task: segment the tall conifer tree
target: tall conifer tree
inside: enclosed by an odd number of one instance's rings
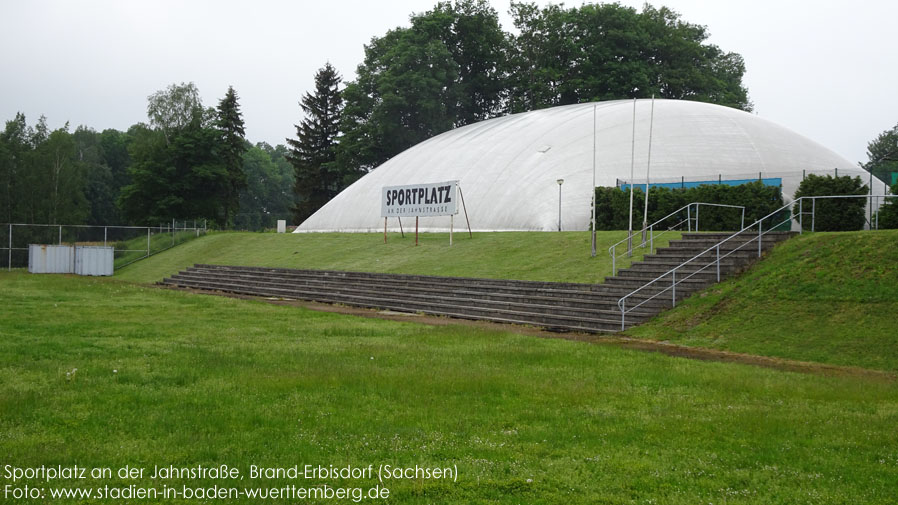
[[[226,95],[219,103],[217,111],[218,118],[217,125],[222,140],[222,156],[227,172],[227,191],[223,201],[224,223],[232,223],[232,217],[238,212],[240,191],[247,186],[245,173],[243,171],[243,154],[247,149],[245,137],[244,124],[239,108],[238,97],[233,87],[229,86]]]
[[[288,159],[294,169],[295,180],[294,191],[297,200],[292,209],[295,224],[299,224],[341,191],[348,182],[335,162],[335,155],[339,132],[339,124],[343,106],[342,94],[339,88],[342,78],[329,62],[315,74],[315,93],[306,93],[301,100],[300,105],[305,116],[299,125],[295,125],[297,133],[297,139],[286,139],[290,149]]]

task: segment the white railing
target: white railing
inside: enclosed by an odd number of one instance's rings
[[[744,226],[745,212],[745,207],[741,206],[698,202],[691,202],[658,220],[637,232],[632,233],[625,238],[609,247],[609,251],[612,261],[612,276],[616,274],[616,267],[617,259],[625,254],[628,258],[632,256],[633,247],[632,240],[637,234],[641,234],[641,242],[637,247],[644,247],[648,244],[648,252],[654,251],[655,229],[659,228],[663,230],[656,237],[660,237],[669,232],[677,229],[685,223],[688,231],[699,231],[699,210],[701,205],[714,207],[737,208],[742,210],[740,225],[740,229]],[[675,216],[681,215],[684,210],[686,211],[686,218],[666,227],[661,227],[662,223]],[[628,244],[626,251],[618,254],[615,249],[625,242]],[[695,210],[692,212],[693,206]]]
[[[870,206],[872,210],[873,198],[896,198],[898,195],[835,195],[833,196],[809,196],[796,199],[752,223],[726,238],[620,298],[618,302],[618,306],[621,312],[621,332],[625,329],[626,314],[640,307],[646,303],[670,291],[672,306],[676,307],[676,286],[711,267],[716,267],[716,280],[720,283],[720,262],[734,253],[757,240],[757,252],[759,258],[762,254],[763,236],[798,218],[799,233],[803,233],[803,217],[806,213],[803,209],[803,200],[811,200],[811,231],[814,231],[816,212],[816,200],[821,199],[859,198],[870,199]],[[639,293],[660,282],[669,276],[670,285],[634,305],[627,307],[627,300]],[[720,250],[722,245],[742,234],[752,230],[757,225],[758,231],[756,236],[722,255]],[[683,274],[677,279],[677,272],[689,264],[709,254],[713,259],[691,273]],[[789,214],[787,219],[768,227],[767,232],[763,231],[763,222],[769,219],[773,219],[788,208]],[[867,220],[870,229],[874,229],[872,219]],[[796,204],[800,207],[798,213],[793,212]],[[878,229],[878,212],[876,218],[876,229]]]

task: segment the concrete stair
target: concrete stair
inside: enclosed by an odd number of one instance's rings
[[[184,288],[252,295],[308,300],[346,305],[506,323],[533,325],[557,331],[612,332],[621,330],[621,314],[618,304],[619,299],[660,276],[662,280],[644,288],[628,299],[628,306],[642,305],[625,316],[627,328],[643,322],[672,305],[673,293],[663,291],[670,286],[670,269],[701,253],[731,234],[687,233],[667,247],[647,256],[600,284],[585,284],[334,271],[212,265],[199,264],[163,280],[162,284]],[[699,272],[699,268],[716,259],[716,252],[677,269],[676,299],[679,300],[716,282],[718,269],[713,265]],[[757,241],[721,260],[720,279],[734,275],[757,259]],[[786,233],[770,233],[763,238],[762,251],[791,235]],[[754,237],[736,238],[721,246],[721,256]]]

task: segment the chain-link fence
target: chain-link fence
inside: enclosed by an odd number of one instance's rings
[[[75,225],[59,225],[14,223],[0,224],[0,268],[23,268],[28,266],[28,245],[33,244],[54,244],[108,246],[114,247],[114,267],[117,269],[205,234],[206,228],[204,221],[175,221],[154,227]]]
[[[866,171],[863,175],[856,170],[841,170],[835,168],[830,170],[826,169],[779,171],[767,171],[719,174],[713,174],[667,177],[650,177],[649,182],[650,187],[663,187],[673,189],[682,189],[714,184],[734,186],[756,181],[760,181],[769,186],[784,186],[784,181],[791,180],[802,180],[809,175],[828,176],[836,177],[843,176],[861,176],[862,181],[871,187],[875,184],[880,185],[884,183]],[[630,181],[626,179],[616,179],[616,187],[626,191],[630,186]],[[633,178],[633,184],[638,188],[644,186],[646,182],[644,178]],[[787,197],[791,197],[791,194],[783,194]]]
[[[276,231],[278,220],[284,220],[289,226],[293,221],[293,215],[286,213],[248,212],[250,213],[237,213],[234,217],[233,229],[239,231]],[[291,226],[287,228],[295,228],[295,226]]]

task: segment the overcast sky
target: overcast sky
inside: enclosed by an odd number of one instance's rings
[[[353,79],[356,66],[363,60],[363,44],[393,27],[407,25],[410,13],[430,10],[437,0],[223,1],[147,1],[129,0],[95,1],[0,0],[0,118],[5,122],[21,110],[32,125],[42,113],[47,116],[50,127],[86,125],[98,130],[113,128],[123,130],[146,119],[146,96],[175,82],[195,82],[207,107],[216,105],[230,84],[239,92],[248,140],[283,144],[301,118],[298,100],[311,87],[315,71],[329,60],[347,80]],[[897,1],[671,0],[652,4],[665,5],[681,13],[685,21],[709,27],[711,43],[744,56],[748,70],[744,79],[758,115],[785,126],[820,143],[852,161],[866,161],[866,143],[898,122],[898,52],[895,33],[898,5]],[[490,0],[507,31],[511,29],[508,0]],[[620,3],[640,8],[643,2],[626,0]]]

